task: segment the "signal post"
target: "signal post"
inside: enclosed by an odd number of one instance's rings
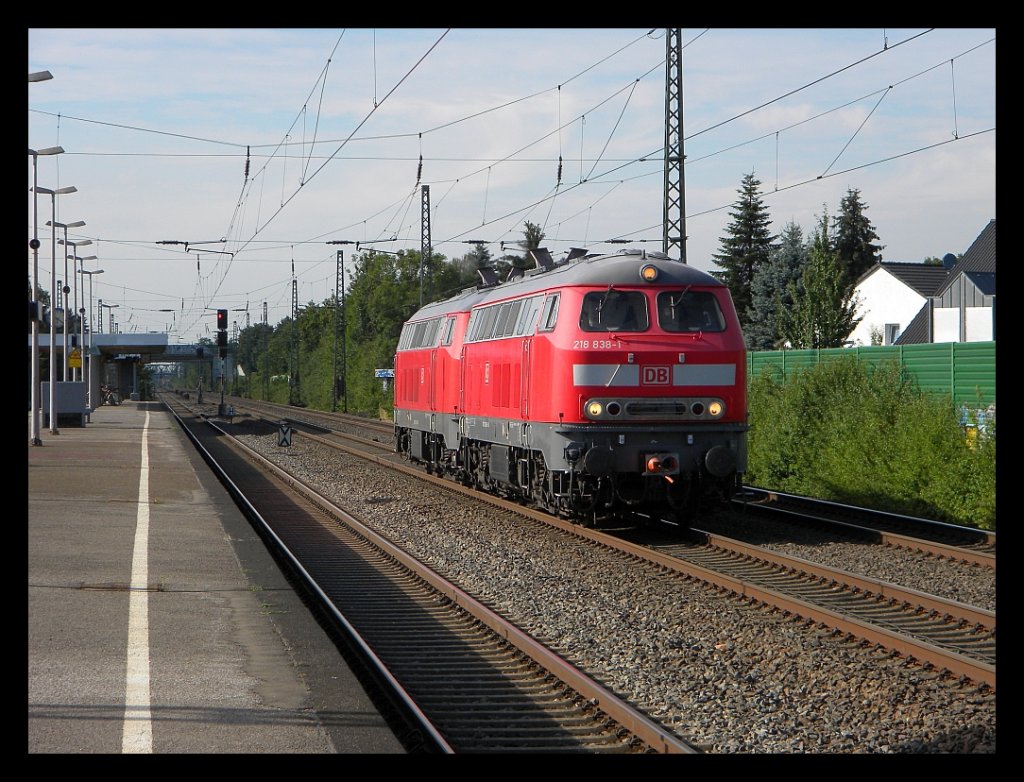
[[[223,417],[228,415],[227,407],[224,400],[225,374],[225,362],[227,351],[227,344],[228,312],[225,308],[216,310],[217,322],[217,343],[221,365],[220,388],[220,402],[218,406],[218,416]]]

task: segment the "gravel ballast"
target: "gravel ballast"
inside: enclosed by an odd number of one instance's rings
[[[691,743],[713,753],[994,753],[996,747],[995,692],[964,683],[813,626],[530,523],[504,510],[487,507],[299,437],[289,448],[278,447],[275,436],[245,435],[242,441],[305,481],[539,639]],[[883,547],[844,543],[805,546],[794,540],[772,546],[791,554],[994,610],[994,573]],[[738,528],[721,533],[741,538]]]

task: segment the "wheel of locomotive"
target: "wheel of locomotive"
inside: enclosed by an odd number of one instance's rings
[[[409,461],[410,457],[410,439],[408,431],[404,429],[396,431],[395,444],[396,451],[403,461]]]
[[[646,481],[642,476],[635,474],[620,474],[613,477],[613,488],[616,498],[623,504],[629,507],[639,505],[645,500],[648,491]]]
[[[699,476],[686,476],[675,481],[666,488],[666,501],[668,506],[670,518],[681,527],[690,528],[697,515],[701,490]]]
[[[592,527],[596,525],[600,491],[600,483],[595,487],[587,478],[570,473],[569,486],[569,504],[574,522],[586,527]]]

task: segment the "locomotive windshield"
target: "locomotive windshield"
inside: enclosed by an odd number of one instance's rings
[[[580,322],[581,330],[591,332],[635,331],[645,331],[649,326],[646,295],[639,291],[621,291],[610,287],[605,291],[594,291],[586,294],[583,301]]]
[[[666,332],[720,332],[725,330],[725,319],[716,297],[708,291],[693,291],[686,289],[682,291],[664,291],[658,294],[657,303],[659,324]]]

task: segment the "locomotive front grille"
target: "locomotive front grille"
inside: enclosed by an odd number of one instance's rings
[[[597,421],[716,421],[722,419],[725,413],[725,405],[722,399],[711,397],[639,398],[638,399],[594,398],[587,400],[583,407],[583,413],[587,419]]]
[[[656,401],[628,402],[625,406],[625,414],[630,417],[665,416],[690,417],[690,404],[685,401],[669,400],[658,400]]]

